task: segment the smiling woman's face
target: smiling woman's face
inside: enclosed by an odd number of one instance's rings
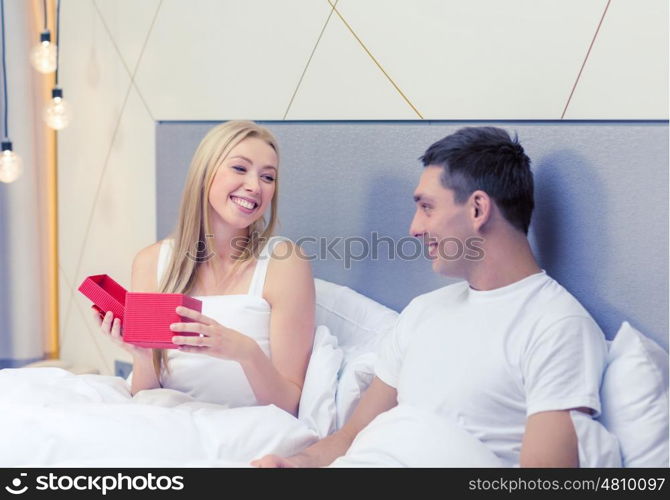
[[[220,221],[237,229],[242,229],[248,227],[262,216],[270,205],[275,192],[278,161],[275,150],[268,143],[258,138],[250,137],[245,139],[233,148],[228,156],[218,168],[209,192],[209,202],[214,214]]]

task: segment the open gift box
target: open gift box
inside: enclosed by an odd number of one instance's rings
[[[134,345],[141,347],[165,349],[178,348],[171,340],[176,333],[170,330],[170,324],[177,322],[191,322],[192,320],[176,314],[176,307],[180,305],[201,312],[202,304],[200,300],[183,294],[171,293],[157,293],[129,292],[107,275],[88,276],[77,289],[94,303],[94,308],[102,314],[108,311],[121,320],[123,340]],[[188,335],[197,336],[197,333],[179,332],[180,336]]]

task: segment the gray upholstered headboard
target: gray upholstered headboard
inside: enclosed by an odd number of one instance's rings
[[[498,122],[492,124],[516,133],[534,163],[536,210],[531,228],[531,241],[542,266],[581,301],[611,339],[622,321],[627,320],[668,350],[668,122]],[[345,244],[335,238],[360,237],[371,243],[376,231],[377,238],[390,237],[396,242],[406,236],[413,211],[412,193],[422,169],[418,158],[431,143],[461,127],[483,123],[427,122],[262,122],[277,135],[281,150],[279,215],[281,223],[279,233],[295,240],[305,237],[326,237],[334,252],[313,262],[314,276],[348,286],[398,311],[413,297],[447,284],[445,279],[434,275],[427,260],[389,259],[390,245],[386,239],[377,244],[378,254],[347,264],[332,253],[342,253]],[[157,124],[157,238],[164,238],[172,229],[176,218],[185,174],[196,145],[214,123],[192,122],[162,122]],[[416,251],[413,243],[407,238],[397,250],[407,257]],[[349,240],[353,256],[364,251],[362,241]],[[308,242],[303,246],[309,255],[319,255],[320,245]]]

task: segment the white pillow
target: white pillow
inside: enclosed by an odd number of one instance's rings
[[[393,330],[398,317],[397,312],[347,287],[315,278],[316,296],[316,323],[327,325],[338,340],[338,344],[343,351],[344,357],[339,377],[336,399],[337,428],[341,427],[354,410],[362,394],[370,384],[374,375],[374,367],[377,348],[381,340]]]
[[[579,466],[582,468],[602,468],[607,467],[620,468],[622,465],[620,446],[617,437],[607,430],[602,423],[592,418],[592,416],[580,411],[572,410],[570,414],[577,438],[578,442],[578,450]]]
[[[374,368],[377,356],[372,352],[368,352],[359,355],[349,361],[343,368],[340,375],[336,397],[336,404],[337,420],[336,424],[338,429],[342,427],[350,417],[358,403],[362,394],[369,386],[374,376]]]
[[[322,438],[334,431],[336,426],[336,410],[335,399],[339,372],[343,356],[342,351],[338,346],[338,342],[326,326],[321,325],[316,328],[312,352],[307,370],[300,400],[298,418],[309,426]]]
[[[345,362],[360,354],[367,352],[375,352],[380,339],[393,329],[398,316],[397,312],[347,287],[315,278],[316,298],[316,324],[323,324],[329,327],[333,335],[337,337],[339,345],[344,352]]]
[[[608,362],[601,387],[602,414],[599,420],[619,439],[624,467],[668,467],[669,414],[668,409],[668,354],[658,345],[631,326],[628,322],[624,322],[609,347]]]

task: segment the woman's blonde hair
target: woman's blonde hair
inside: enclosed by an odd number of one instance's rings
[[[217,170],[229,155],[231,150],[244,140],[251,137],[263,140],[274,149],[279,160],[279,151],[276,138],[268,129],[250,121],[230,121],[212,128],[201,141],[191,161],[184,189],[176,228],[170,237],[174,240],[173,249],[169,262],[161,278],[158,289],[162,293],[181,293],[188,294],[195,284],[198,267],[207,260],[210,255],[207,242],[208,235],[212,235],[209,217],[209,192]],[[278,171],[275,180],[275,191],[271,203],[271,216],[266,225],[264,216],[250,225],[247,239],[238,260],[238,264],[258,256],[262,246],[273,233],[277,222],[277,202],[279,186]],[[167,367],[167,352],[161,349],[154,349],[153,357],[156,373],[160,380],[162,368]]]

